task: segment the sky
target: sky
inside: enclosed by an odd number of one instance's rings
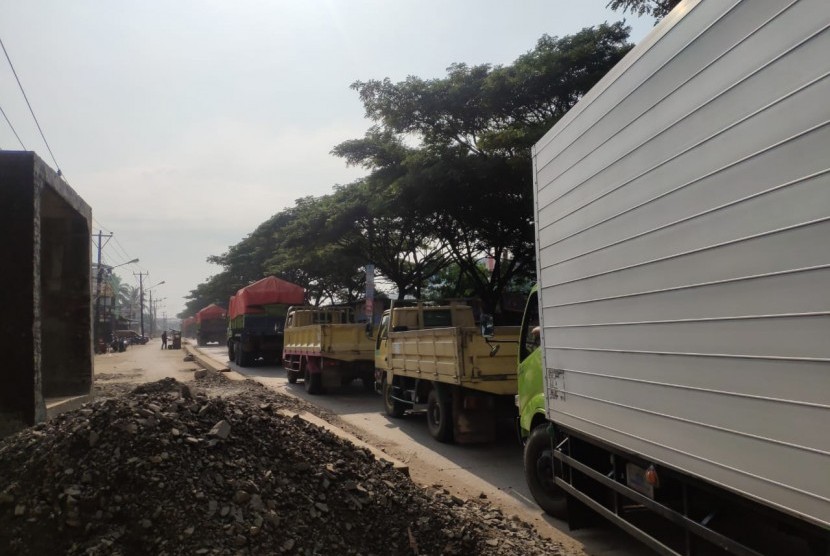
[[[127,284],[138,285],[137,273],[148,273],[143,286],[152,288],[160,316],[172,317],[183,310],[189,291],[223,269],[206,261],[209,256],[222,254],[270,217],[302,197],[327,195],[335,185],[350,183],[366,173],[329,154],[334,145],[362,136],[371,124],[351,83],[373,79],[442,78],[452,63],[507,65],[534,47],[541,35],[563,36],[600,23],[625,19],[632,28],[631,41],[640,41],[652,27],[653,20],[610,11],[605,0],[225,0],[0,0],[0,37],[55,158],[44,144],[5,56],[0,53],[0,106],[12,125],[0,116],[0,150],[33,150],[52,167],[59,167],[70,186],[93,208],[93,233],[114,234],[103,246],[102,263],[115,266],[138,257],[141,261],[114,270]]]

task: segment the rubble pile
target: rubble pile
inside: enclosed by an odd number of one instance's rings
[[[371,453],[297,417],[287,417],[277,412],[291,405],[290,400],[249,381],[241,389],[237,381],[229,395],[209,396],[199,386],[204,382],[212,393],[228,380],[214,372],[200,381],[185,384],[169,379],[143,385],[126,394],[102,399],[0,441],[0,554],[166,555],[193,554],[408,554],[557,554],[558,548],[550,541],[539,537],[527,523],[508,517],[484,499],[464,501],[440,489],[423,489]]]

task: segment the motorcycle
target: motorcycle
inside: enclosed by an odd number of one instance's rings
[[[128,344],[125,338],[114,337],[110,343],[110,346],[113,352],[125,352]]]

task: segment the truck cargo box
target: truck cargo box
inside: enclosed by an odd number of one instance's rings
[[[519,327],[497,327],[489,345],[477,327],[456,327],[390,332],[389,337],[390,344],[388,369],[397,375],[434,381],[498,395],[515,395],[517,391],[516,382],[516,361]],[[492,355],[493,345],[498,345],[498,351]]]
[[[286,369],[289,382],[294,383],[302,376],[307,392],[314,394],[323,393],[327,388],[346,385],[356,379],[361,379],[366,389],[372,391],[374,387],[374,361],[375,349],[373,337],[368,333],[366,323],[354,323],[354,311],[348,307],[306,307],[290,307],[286,320],[283,351],[283,365]]]
[[[683,2],[533,148],[538,270],[549,420],[825,528],[830,527],[830,159],[830,4],[827,0],[733,1]]]

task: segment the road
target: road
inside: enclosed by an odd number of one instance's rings
[[[509,514],[515,514],[536,526],[539,532],[570,547],[581,547],[586,554],[601,556],[653,556],[653,552],[619,530],[607,524],[589,529],[569,531],[566,523],[553,519],[541,512],[533,501],[524,481],[521,449],[508,422],[497,443],[485,445],[452,445],[438,443],[428,434],[424,414],[409,414],[402,419],[392,419],[384,413],[380,396],[365,391],[358,381],[348,386],[331,390],[322,396],[306,394],[302,383],[288,384],[285,370],[280,366],[258,366],[242,368],[228,361],[226,347],[209,345],[199,349],[206,355],[239,373],[282,393],[298,397],[339,416],[339,425],[360,438],[408,464],[413,480],[424,485],[440,484],[460,496],[470,498],[485,496]]]

